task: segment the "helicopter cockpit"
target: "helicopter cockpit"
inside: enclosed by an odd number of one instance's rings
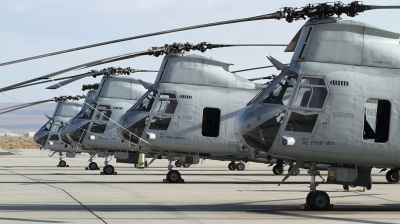
[[[47,140],[48,136],[50,132],[51,126],[52,128],[53,121],[51,118],[46,124],[41,127],[37,133],[36,132],[33,138],[34,142],[42,146],[44,146]]]
[[[247,144],[251,147],[256,149],[260,149],[264,151],[269,151],[276,137],[283,120],[286,115],[294,90],[297,84],[298,75],[286,69],[277,77],[276,77],[268,87],[264,89],[251,100],[246,107],[237,115],[235,123],[235,132],[239,140]],[[252,124],[258,122],[262,124],[254,128]]]
[[[175,93],[165,92],[159,92],[155,90],[149,90],[144,96],[127,111],[127,113],[120,117],[118,123],[123,127],[119,127],[117,132],[121,138],[129,142],[134,144],[138,144],[139,140],[142,136],[145,129],[153,130],[158,131],[167,131],[178,104],[177,98]]]

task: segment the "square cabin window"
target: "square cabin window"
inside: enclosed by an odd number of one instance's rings
[[[365,105],[364,112],[365,110],[364,117],[364,124],[363,137],[364,141],[370,142],[381,143],[387,142],[389,137],[390,119],[391,105],[390,101],[386,100],[367,99]]]
[[[219,136],[220,122],[220,118],[221,114],[220,109],[216,108],[204,108],[203,111],[202,130],[202,135],[208,137],[217,137]]]

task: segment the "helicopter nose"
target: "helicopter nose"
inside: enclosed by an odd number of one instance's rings
[[[87,121],[89,120],[74,120],[69,123],[67,127],[69,127],[66,132],[66,133],[73,141],[81,143],[83,141],[89,126],[90,122]]]
[[[67,135],[68,131],[68,122],[66,125],[62,126],[58,132],[59,139],[64,143],[67,144],[71,144],[71,142]]]
[[[281,125],[282,120],[286,113],[284,109],[278,105],[251,105],[244,108],[240,111],[236,117],[235,122],[235,129],[234,129],[237,139],[249,147],[261,151],[268,152],[271,148],[275,140]]]
[[[44,146],[46,142],[49,132],[50,131],[38,131],[38,133],[37,131],[33,137],[33,141],[38,144],[42,146]]]
[[[120,138],[133,144],[138,144],[139,140],[143,134],[149,114],[148,112],[140,111],[136,111],[132,112],[128,112],[121,116],[118,120],[117,134],[121,137]]]
[[[247,117],[251,112],[254,108],[254,105],[250,105],[248,106],[247,106],[241,110],[239,112],[236,116],[234,124],[234,131],[235,135],[239,138],[239,136],[246,132],[245,123]]]

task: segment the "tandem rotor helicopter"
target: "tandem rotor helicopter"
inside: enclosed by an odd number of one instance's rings
[[[296,162],[294,169],[305,165],[309,168],[308,172],[311,178],[310,189],[304,206],[316,210],[327,210],[330,206],[330,198],[326,192],[317,190],[316,176],[321,176],[317,169],[317,164],[329,164],[327,182],[333,184],[363,186],[370,190],[372,186],[371,169],[375,167],[390,167],[395,175],[400,168],[398,111],[399,107],[397,86],[400,82],[399,76],[400,58],[399,33],[388,31],[359,22],[341,19],[343,15],[353,17],[365,11],[377,9],[399,9],[400,6],[381,6],[365,5],[358,0],[347,4],[339,2],[308,5],[301,8],[286,7],[276,12],[254,17],[207,24],[160,32],[96,44],[37,56],[0,64],[1,66],[117,42],[141,38],[180,31],[234,23],[268,19],[284,19],[290,23],[296,20],[310,18],[293,38],[286,51],[293,52],[292,59],[289,65],[285,65],[272,56],[267,57],[281,74],[272,83],[253,98],[236,117],[234,130],[238,140],[248,147],[267,153],[272,156],[282,157]],[[367,107],[372,107],[377,111],[375,124],[366,119]],[[149,141],[160,136],[158,132],[147,133]],[[293,171],[289,171],[282,183],[290,176]],[[125,59],[130,58],[129,54],[118,57]],[[114,58],[109,61],[118,60]]]

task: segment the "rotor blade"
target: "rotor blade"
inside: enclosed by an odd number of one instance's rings
[[[70,83],[74,82],[78,80],[89,76],[97,75],[100,73],[94,73],[90,74],[84,74],[78,77],[74,77],[65,81],[61,82],[58,83],[48,87],[45,89],[57,89]],[[155,70],[136,70],[135,68],[134,72],[159,72]],[[106,71],[107,72],[102,72],[104,73],[108,72]]]
[[[22,88],[30,86],[37,85],[50,82],[62,80],[76,77],[84,74],[79,74],[80,75],[76,75],[65,77],[52,80],[48,80],[40,82],[37,82],[30,84],[19,86],[11,89],[9,90],[19,89],[17,88]],[[83,73],[85,74],[87,73]]]
[[[103,64],[127,59],[145,55],[152,55],[154,52],[154,50],[147,50],[149,51],[133,52],[135,53],[126,54],[108,58],[95,61],[83,64],[66,69],[33,79],[22,82],[9,86],[1,88],[0,87],[0,92],[2,92],[7,91],[19,86],[27,84],[44,79],[48,79],[65,73],[73,71],[90,67]]]
[[[68,84],[76,81],[89,76],[97,75],[106,73],[107,71],[103,72],[101,72],[93,73],[83,74],[79,76],[66,80],[62,82],[57,83],[46,88],[47,89],[57,89]]]
[[[24,108],[29,107],[35,105],[44,103],[54,101],[53,99],[48,99],[50,100],[46,100],[38,101],[26,104],[18,105],[19,107],[17,108],[13,107],[15,108],[5,111],[1,112],[0,114],[2,114],[10,112]],[[3,110],[2,108],[1,110]]]
[[[233,71],[230,73],[235,73],[247,71],[256,70],[261,69],[275,67],[273,66],[265,66],[261,67],[258,67],[246,69],[241,70]],[[251,81],[253,80],[249,79],[247,79]],[[288,64],[283,64],[286,65],[290,65]]]
[[[86,49],[105,45],[112,44],[120,42],[154,36],[160,35],[177,32],[196,29],[214,26],[224,25],[229,24],[267,19],[278,19],[282,18],[282,14],[278,10],[278,12],[258,16],[239,19],[230,20],[218,22],[204,24],[186,27],[157,32],[141,35],[125,38],[109,41],[99,43],[70,49],[49,53],[21,59],[7,62],[0,64],[0,66],[4,66],[31,60],[47,57],[65,53]]]
[[[366,7],[370,7],[371,11],[373,9],[400,9],[400,6],[381,6],[369,5],[365,5]]]
[[[265,77],[261,77],[257,78],[247,79],[250,81],[254,81],[261,80],[272,79],[275,77],[271,76],[267,76]]]
[[[280,46],[287,47],[287,44],[212,44],[213,49],[214,48],[231,47],[238,47],[242,46],[246,47],[253,46]]]

